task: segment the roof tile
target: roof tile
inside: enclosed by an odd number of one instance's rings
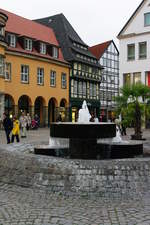
[[[5,13],[8,17],[8,19],[6,27],[6,31],[14,33],[22,36],[26,36],[37,40],[40,40],[47,43],[58,46],[58,42],[57,41],[54,33],[52,29],[37,23],[33,21],[22,17],[7,11],[0,9],[0,12]]]
[[[96,58],[99,59],[100,59],[100,58],[104,52],[107,47],[109,46],[112,41],[111,40],[100,44],[98,44],[94,46],[89,47],[89,52],[90,50],[92,54],[95,55]]]

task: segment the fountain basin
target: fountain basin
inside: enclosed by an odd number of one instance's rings
[[[60,123],[51,123],[50,126],[50,135],[51,137],[70,138],[76,139],[85,138],[95,139],[102,138],[111,138],[116,136],[116,125],[113,123],[91,123],[93,122],[87,123],[82,123],[78,122],[74,123],[70,122],[62,122]]]
[[[69,140],[69,156],[70,158],[83,159],[96,159],[97,149],[97,139],[102,138],[112,138],[116,136],[116,125],[113,123],[84,123],[78,122],[76,123],[67,122],[63,123],[51,123],[50,126],[50,135],[51,137],[60,138],[68,138]]]
[[[143,143],[138,141],[128,141],[116,142],[112,142],[108,143],[104,141],[100,142],[100,140],[97,145],[97,156],[98,156],[103,159],[117,159],[128,158],[132,158],[136,156],[144,154],[143,153]]]
[[[34,153],[40,155],[45,155],[57,157],[68,157],[69,153],[69,148],[68,148],[64,146],[56,147],[57,146],[52,146],[52,147],[48,145],[39,145],[34,148]]]

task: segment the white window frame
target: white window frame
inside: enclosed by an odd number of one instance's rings
[[[4,27],[0,27],[0,35],[4,36]]]
[[[27,65],[21,65],[21,82],[24,83],[29,83],[29,66]]]
[[[37,84],[40,85],[44,85],[44,68],[37,68]]]
[[[128,44],[127,47],[127,60],[130,61],[135,60],[135,44],[133,42],[132,44]],[[133,55],[129,55],[129,47],[133,47],[134,49],[134,54]]]
[[[50,86],[52,87],[56,87],[56,71],[51,70],[50,73]]]
[[[0,76],[4,76],[4,65],[5,67],[4,62],[4,58],[1,54],[0,56]]]
[[[144,26],[147,27],[145,26],[150,26],[150,22],[149,24],[146,24],[146,16],[150,16],[150,15],[149,11],[148,13],[145,13],[144,16]]]
[[[32,51],[33,41],[30,39],[29,38],[25,38],[24,42],[25,50]]]
[[[11,63],[7,62],[5,64],[5,79],[6,81],[10,81],[11,79]]]
[[[41,42],[40,45],[40,53],[42,54],[46,54],[46,44]]]
[[[139,59],[146,59],[147,57],[147,42],[139,42]],[[140,51],[140,47],[143,45],[145,45],[145,51],[146,49],[145,53],[142,54]]]
[[[54,58],[58,58],[58,48],[53,46],[53,56]]]
[[[16,36],[13,34],[8,34],[9,40],[9,46],[12,47],[16,47]]]
[[[67,77],[65,73],[62,73],[61,76],[61,87],[62,89],[66,89],[67,87]]]

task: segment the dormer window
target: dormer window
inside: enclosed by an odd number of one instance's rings
[[[10,47],[16,47],[16,36],[12,34],[8,34],[8,43]]]
[[[150,13],[146,13],[145,15],[144,13],[144,26],[150,26]]]
[[[54,58],[58,58],[58,48],[54,47],[53,48],[53,56]]]
[[[46,44],[41,42],[40,45],[40,53],[42,54],[46,54]]]
[[[32,40],[27,38],[25,38],[25,50],[33,51],[32,50]]]

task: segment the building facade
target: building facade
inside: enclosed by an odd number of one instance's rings
[[[1,98],[0,102],[1,118],[4,111],[10,114],[20,115],[21,111],[29,112],[33,118],[36,113],[39,116],[41,125],[46,125],[55,120],[61,111],[63,120],[68,120],[69,94],[69,64],[64,59],[59,45],[52,29],[41,25],[34,22],[1,9],[0,14],[0,25],[0,94]]]
[[[150,0],[145,0],[141,2],[141,3],[127,22],[123,28],[118,35],[119,42],[120,48],[120,86],[122,86],[126,84],[136,84],[137,82],[141,82],[146,85],[150,86],[150,31]]]
[[[100,92],[101,112],[101,120],[104,121],[112,120],[114,118],[115,102],[114,98],[119,95],[119,52],[113,40],[111,40],[94,46],[91,46],[89,49],[96,57],[99,61],[99,63],[103,66],[102,79],[100,87]]]
[[[63,14],[59,14],[57,15],[48,17],[36,20],[36,22],[40,23],[46,26],[53,28],[57,39],[61,47],[63,53],[64,59],[68,61],[71,65],[70,72],[69,84],[70,88],[69,94],[70,108],[70,121],[76,121],[78,117],[78,112],[79,108],[81,108],[83,100],[86,100],[90,112],[94,112],[99,118],[100,112],[100,91],[99,91],[101,80],[101,70],[102,68],[98,62],[97,58],[88,50],[88,47],[82,40],[76,32]]]

